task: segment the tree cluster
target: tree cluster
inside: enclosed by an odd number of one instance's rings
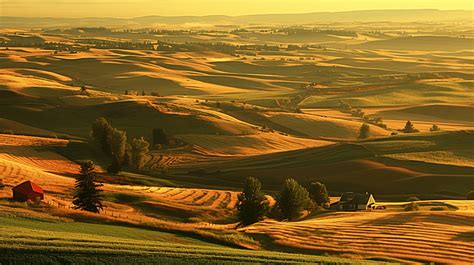
[[[152,42],[148,41],[116,41],[110,40],[88,39],[80,39],[82,40],[78,40],[78,43],[88,44],[94,48],[99,49],[118,49],[139,50],[154,50],[154,45]]]
[[[304,210],[312,210],[319,207],[327,207],[329,203],[329,196],[325,185],[318,182],[312,182],[307,189],[299,184],[295,179],[289,178],[285,180],[280,191],[275,195],[276,203],[271,210],[268,200],[261,189],[261,184],[259,180],[250,176],[245,182],[243,192],[238,197],[238,202],[237,206],[240,225],[248,225],[259,221],[266,217],[273,209],[281,219],[292,220],[299,218]]]
[[[123,166],[130,166],[136,169],[141,169],[144,164],[146,155],[149,151],[149,143],[142,137],[138,139],[133,139],[129,145],[127,142],[127,137],[125,132],[111,126],[111,125],[105,118],[101,117],[96,120],[92,125],[91,136],[95,145],[99,147],[110,160],[110,164],[107,170],[109,173],[116,174],[121,171]]]

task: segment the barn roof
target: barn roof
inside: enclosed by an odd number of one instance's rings
[[[18,185],[13,188],[14,191],[24,193],[28,193],[33,192],[43,194],[44,192],[42,188],[38,185],[30,181],[26,181]]]
[[[340,202],[342,203],[361,204],[367,204],[372,194],[367,193],[363,194],[361,193],[347,192],[341,195]]]

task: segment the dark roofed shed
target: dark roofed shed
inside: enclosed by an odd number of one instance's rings
[[[341,195],[340,201],[336,204],[340,210],[365,210],[369,209],[374,202],[375,204],[375,200],[372,194],[366,193],[361,193],[347,192]]]

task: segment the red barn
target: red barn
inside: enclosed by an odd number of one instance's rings
[[[29,201],[38,202],[44,199],[44,192],[42,188],[36,184],[30,181],[25,181],[12,189],[13,191],[13,199],[19,201]]]

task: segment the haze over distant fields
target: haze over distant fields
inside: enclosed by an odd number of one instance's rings
[[[0,16],[42,17],[111,17],[128,18],[152,15],[179,16],[228,15],[233,16],[255,14],[307,13],[312,12],[317,12],[357,10],[366,10],[407,9],[428,9],[455,10],[472,10],[472,0],[453,0],[449,1],[443,0],[402,0],[394,1],[360,0],[355,1],[351,0],[296,0],[292,1],[284,0],[227,0],[223,1],[209,0],[162,0],[154,1],[148,0],[130,1],[102,0],[96,1],[88,0],[82,1],[70,0],[43,1],[39,0],[1,0]]]
[[[473,10],[449,10],[427,9],[401,9],[399,10],[367,10],[332,12],[321,12],[290,14],[264,14],[233,16],[223,15],[195,16],[143,16],[132,18],[92,17],[88,16],[83,18],[51,17],[26,17],[26,13],[20,16],[11,16],[15,13],[8,13],[4,11],[0,14],[0,25],[5,28],[12,27],[23,27],[27,28],[36,27],[41,27],[45,28],[52,27],[109,27],[144,27],[164,25],[176,25],[183,24],[187,26],[214,25],[234,25],[257,24],[300,24],[323,23],[340,22],[338,23],[351,22],[431,22],[456,21],[472,22]]]

